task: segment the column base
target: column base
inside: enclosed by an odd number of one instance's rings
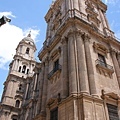
[[[61,120],[68,118],[70,120],[70,119],[73,120],[87,120],[85,119],[92,120],[98,120],[96,119],[106,120],[105,109],[104,110],[103,100],[95,96],[94,98],[92,95],[87,95],[88,93],[86,95],[86,92],[84,93],[79,94],[79,97],[77,93],[74,93],[72,94],[67,98],[59,103],[58,108],[58,113],[59,111],[58,115],[59,113],[58,119]]]
[[[33,120],[46,120],[46,113],[45,112],[41,112],[40,114],[36,116]]]
[[[40,116],[45,117],[46,117],[46,112],[45,111],[41,111],[40,114]]]
[[[83,94],[90,95],[89,92],[85,91],[81,91],[80,94]]]
[[[92,94],[93,97],[98,98],[100,97],[96,94]]]

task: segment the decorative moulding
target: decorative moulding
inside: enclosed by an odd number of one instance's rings
[[[93,46],[93,47],[96,53],[99,53],[105,56],[107,55],[108,51],[108,49],[103,45],[99,43],[95,43],[94,41]]]
[[[59,48],[53,51],[50,58],[54,61],[54,60],[60,56],[61,52],[61,48],[59,46]]]

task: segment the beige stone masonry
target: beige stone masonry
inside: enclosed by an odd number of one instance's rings
[[[114,67],[116,74],[119,86],[120,88],[120,69],[116,56],[116,51],[115,50],[111,48],[111,54],[114,66]]]
[[[80,85],[80,92],[83,93],[87,93],[88,95],[89,91],[88,78],[87,76],[86,78],[87,74],[87,73],[85,69],[86,65],[85,67],[85,61],[84,57],[85,59],[84,55],[83,51],[84,51],[83,47],[84,43],[83,45],[83,40],[81,36],[83,35],[81,34],[83,34],[81,30],[77,30],[76,32],[75,30],[76,36],[76,40],[77,50],[78,64],[78,70]]]
[[[88,77],[90,89],[90,94],[94,96],[97,96],[97,92],[96,87],[94,75],[93,66],[91,56],[89,44],[90,41],[90,37],[88,36],[89,35],[84,33],[82,36],[82,37],[84,41],[85,52],[86,60],[87,67]]]
[[[76,60],[75,53],[75,45],[74,36],[74,32],[73,31],[69,31],[68,36],[68,57],[69,71],[69,79],[70,85],[69,83],[70,89],[70,91],[69,92],[73,94],[78,92],[77,83],[76,67],[76,65],[75,61],[76,63],[75,58]]]
[[[63,77],[62,82],[63,89],[62,90],[62,98],[64,98],[68,97],[69,93],[69,85],[68,72],[68,40],[65,36],[62,40],[63,52],[63,59],[62,72]]]

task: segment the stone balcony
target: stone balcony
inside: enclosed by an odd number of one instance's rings
[[[51,79],[52,78],[61,71],[62,67],[61,65],[56,66],[58,67],[53,68],[53,69],[48,75],[48,79]]]
[[[114,72],[113,66],[109,65],[104,62],[102,62],[102,61],[98,59],[94,62],[96,62],[96,66],[98,69],[101,75],[103,72],[105,76],[108,76],[108,74],[110,78],[111,76]]]

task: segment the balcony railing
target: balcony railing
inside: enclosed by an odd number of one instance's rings
[[[59,66],[54,67],[52,71],[48,74],[48,79],[50,79],[53,75],[55,73],[60,70],[61,70],[62,66],[61,65],[57,65]]]
[[[98,59],[96,61],[96,65],[98,65],[104,68],[106,68],[112,71],[113,71],[113,66],[109,65],[102,61]]]

